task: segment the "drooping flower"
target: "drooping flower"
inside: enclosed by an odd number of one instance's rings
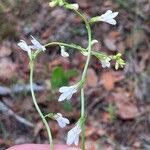
[[[68,132],[67,137],[67,143],[66,141],[67,145],[75,144],[77,147],[79,140],[79,136],[81,132],[81,128],[78,124]]]
[[[51,0],[51,2],[49,2],[49,6],[52,7],[58,6],[62,6],[66,3],[65,2],[64,0]]]
[[[68,119],[61,116],[63,115],[60,113],[56,113],[58,114],[54,115],[54,117],[58,123],[58,125],[62,128],[63,128],[68,124],[70,123]]]
[[[49,6],[52,7],[53,7],[57,6],[57,2],[58,1],[54,0],[50,2],[49,1]]]
[[[118,14],[120,12],[113,12],[110,10],[107,11],[103,14],[100,16],[98,16],[91,18],[92,19],[88,22],[92,23],[101,21],[106,22],[112,25],[116,25],[116,20],[114,19]]]
[[[73,94],[77,92],[78,86],[76,85],[72,85],[74,86],[64,86],[59,89],[59,91],[61,94],[58,100],[58,101],[62,101],[66,99],[69,100],[72,96]]]
[[[33,49],[45,51],[47,49],[41,44],[31,35],[32,39],[31,41],[33,45],[29,46]]]
[[[91,45],[93,46],[94,44],[98,43],[98,40],[95,39],[91,41]]]
[[[21,48],[21,49],[27,52],[30,57],[31,54],[31,50],[30,46],[28,46],[26,42],[24,40],[20,40],[20,42],[16,44]]]
[[[61,48],[61,56],[64,57],[69,57],[69,54],[65,51],[65,47],[64,46],[60,46]]]
[[[79,5],[76,3],[72,3],[74,4],[68,4],[67,3],[66,8],[70,9],[77,10],[79,9]]]
[[[113,25],[116,25],[116,20],[114,19],[118,14],[120,12],[113,12],[110,10],[107,11],[103,14],[100,16],[100,21],[106,22]]]
[[[108,67],[109,69],[110,65],[110,61],[111,59],[107,57],[107,59],[106,57],[103,61],[102,59],[101,62],[103,68]]]

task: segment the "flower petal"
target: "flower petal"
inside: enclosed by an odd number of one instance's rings
[[[32,39],[31,41],[33,45],[32,48],[36,49],[40,49],[44,51],[47,49],[42,45],[31,35]]]
[[[119,12],[116,12],[112,13],[111,17],[114,18],[119,14]]]
[[[79,142],[79,134],[77,134],[74,140],[74,144],[77,146]]]
[[[69,95],[70,97],[70,92],[65,92],[61,94],[58,100],[58,101],[62,101],[65,100]]]
[[[31,51],[31,49],[30,48],[24,40],[19,40],[21,41],[17,44],[22,50],[27,51]]]
[[[115,21],[117,20],[111,19],[107,21],[106,22],[112,25],[116,25],[117,22]]]
[[[65,51],[65,47],[63,46],[61,46],[61,56],[65,57],[69,57],[69,54]]]
[[[62,118],[62,119],[66,124],[70,124],[70,121],[66,118]]]
[[[71,86],[70,87],[68,86],[64,86],[60,88],[59,91],[61,93],[66,92],[70,90]]]

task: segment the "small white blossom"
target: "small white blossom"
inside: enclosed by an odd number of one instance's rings
[[[91,45],[93,46],[94,44],[98,43],[98,40],[95,39],[91,41]]]
[[[116,25],[116,20],[114,18],[117,16],[119,12],[113,12],[110,10],[107,11],[107,12],[103,14],[99,17],[99,21],[107,22],[108,23],[114,25]]]
[[[31,35],[32,39],[31,41],[33,45],[29,46],[33,49],[40,50],[40,49],[44,51],[47,49],[42,45]]]
[[[51,1],[53,2],[49,2],[49,6],[51,7],[55,7],[57,4],[57,2],[55,1]]]
[[[72,4],[69,4],[68,6],[70,9],[77,10],[79,9],[79,5],[76,3]]]
[[[61,48],[61,56],[64,57],[69,57],[69,54],[65,51],[65,47],[64,46],[60,46]]]
[[[79,125],[78,124],[68,132],[67,137],[67,143],[66,141],[67,145],[75,144],[77,147],[79,140],[79,136],[81,132],[81,129]]]
[[[72,96],[73,94],[77,92],[77,85],[72,85],[74,86],[64,86],[59,89],[59,91],[61,94],[58,100],[58,101],[62,101],[66,99],[69,100]]]
[[[31,50],[30,46],[28,46],[26,42],[23,40],[19,40],[21,41],[17,44],[20,48],[28,53],[28,55],[31,55]]]
[[[109,69],[110,65],[110,60],[112,59],[108,58],[103,59],[105,60],[101,60],[101,63],[103,68],[108,67]]]
[[[58,114],[54,115],[54,117],[58,123],[58,125],[62,128],[63,128],[68,124],[70,123],[68,119],[61,116],[63,115],[60,113],[56,113]]]

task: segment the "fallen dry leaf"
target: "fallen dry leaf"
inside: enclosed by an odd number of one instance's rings
[[[102,73],[101,77],[100,78],[100,83],[102,83],[102,84],[105,89],[109,91],[113,89],[116,82],[118,82],[124,78],[123,74],[122,73],[118,71],[116,72],[113,71],[110,71]]]
[[[116,44],[116,40],[114,39],[109,37],[105,37],[104,40],[105,46],[110,50],[115,51],[117,48]]]
[[[134,104],[133,103],[131,100],[131,99],[128,93],[124,92],[120,93],[117,93],[113,94],[114,98],[114,102],[116,106],[117,110],[117,113],[119,117],[126,120],[127,119],[133,119],[137,117],[138,115],[139,117],[139,112],[137,106]]]
[[[95,69],[89,68],[87,72],[87,78],[86,83],[86,87],[96,87],[98,80],[98,78],[94,70]]]
[[[36,137],[43,128],[43,122],[41,121],[37,123],[36,124],[36,125],[34,129],[34,137]]]
[[[10,48],[8,46],[2,45],[0,48],[0,57],[4,57],[9,56],[12,52]]]
[[[7,79],[9,79],[16,75],[16,73],[17,65],[14,63],[8,58],[3,58],[1,59],[0,60],[0,78],[4,80]]]
[[[87,140],[85,143],[85,149],[88,150],[96,150],[96,142]]]
[[[96,128],[90,127],[86,127],[85,130],[85,137],[89,137],[94,134],[95,134],[96,130],[97,132]]]

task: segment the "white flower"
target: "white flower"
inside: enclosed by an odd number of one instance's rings
[[[91,41],[91,45],[93,46],[94,44],[98,43],[98,40],[95,39]]]
[[[72,4],[68,4],[67,6],[69,9],[78,10],[79,9],[79,5],[76,3]]]
[[[99,17],[99,21],[107,22],[108,23],[114,25],[116,25],[116,20],[114,18],[117,16],[119,12],[113,12],[110,10],[107,11],[107,12],[103,14]]]
[[[65,47],[64,46],[60,46],[61,48],[61,56],[64,57],[69,57],[69,54],[65,51]]]
[[[77,92],[77,85],[72,85],[74,86],[64,86],[59,89],[59,92],[62,93],[59,98],[58,101],[62,101],[66,99],[69,100],[72,96],[73,94]]]
[[[79,136],[81,132],[81,129],[78,124],[68,132],[67,137],[67,143],[66,141],[67,145],[75,144],[77,147],[79,140]]]
[[[58,123],[58,125],[62,128],[63,128],[67,125],[65,124],[69,124],[70,123],[68,119],[61,116],[63,115],[60,113],[56,113],[58,114],[54,115],[54,117]]]
[[[112,59],[108,58],[103,59],[105,60],[101,60],[101,63],[103,68],[108,67],[109,69],[110,65],[110,60]]]
[[[24,40],[20,40],[20,41],[17,45],[23,50],[27,52],[30,57],[31,54],[31,50],[30,46],[28,46],[26,42]]]
[[[47,49],[42,45],[31,35],[32,39],[31,41],[33,45],[29,46],[33,49],[40,50],[40,49],[44,51]]]
[[[57,4],[57,2],[55,1],[51,1],[53,2],[49,2],[49,6],[51,7],[55,7]]]

